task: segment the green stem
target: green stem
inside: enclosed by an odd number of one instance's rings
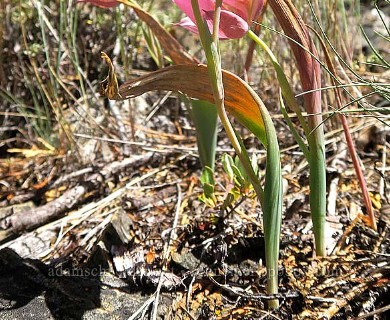
[[[220,18],[221,12],[222,0],[216,0],[215,7],[214,17],[213,32],[212,37],[213,35],[213,41],[216,45],[218,49],[219,47],[219,30]]]
[[[326,220],[326,163],[325,154],[324,139],[322,130],[315,130],[308,138],[310,154],[309,162],[310,170],[310,176],[309,180],[310,184],[310,203],[313,225],[313,230],[315,237],[316,254],[319,256],[326,256],[325,230]]]
[[[283,97],[285,98],[291,110],[293,110],[296,114],[304,131],[306,136],[309,136],[310,131],[304,118],[302,114],[299,106],[296,100],[293,92],[285,74],[284,74],[283,70],[281,66],[278,62],[275,56],[265,42],[257,36],[252,30],[248,31],[248,36],[266,52],[272,63],[277,75],[278,81],[282,90]]]
[[[259,107],[265,127],[266,138],[267,146],[266,144],[267,155],[264,188],[264,193],[267,200],[263,205],[263,224],[265,239],[265,248],[267,275],[267,294],[278,294],[278,263],[280,239],[280,229],[282,217],[282,180],[281,171],[280,154],[276,131],[269,113],[267,109],[260,99],[250,86],[246,84],[247,89],[255,99]],[[280,302],[276,299],[268,302],[269,309],[277,309]]]
[[[295,139],[297,143],[301,149],[306,159],[310,159],[310,153],[308,148],[296,129],[295,128],[287,112],[285,105],[284,105],[282,93],[280,91],[279,96],[279,102],[281,111],[286,122]]]
[[[218,49],[218,37],[220,8],[222,1],[216,1],[215,19],[213,29],[213,37],[211,37],[208,27],[202,18],[197,0],[191,0],[192,5],[202,44],[206,54],[208,65],[208,71],[215,101],[220,119],[236,153],[244,167],[259,199],[263,210],[264,229],[265,239],[267,275],[267,293],[275,295],[278,291],[278,264],[282,202],[280,155],[276,132],[271,119],[267,110],[259,98],[253,90],[247,85],[248,90],[256,100],[261,112],[265,127],[266,137],[267,159],[265,179],[265,189],[263,190],[260,185],[259,180],[254,171],[245,149],[240,142],[239,138],[236,134],[227,116],[224,104],[224,90],[222,78],[221,58]],[[268,302],[269,308],[274,309],[279,307],[279,300],[275,299]],[[264,194],[267,195],[267,201],[264,201]]]
[[[219,53],[215,42],[213,42],[207,25],[204,21],[201,14],[197,0],[191,0],[194,14],[198,28],[203,49],[204,48],[207,60],[210,79],[216,106],[217,108],[219,117],[229,139],[236,153],[243,165],[247,173],[262,206],[264,205],[264,193],[257,176],[253,169],[246,152],[244,152],[227,115],[224,104],[224,92],[222,79],[221,62]],[[217,33],[217,38],[219,28],[213,28]]]
[[[310,115],[308,124],[304,118],[283,70],[270,49],[254,32],[249,31],[248,35],[253,40],[266,52],[270,59],[276,72],[283,96],[291,109],[295,112],[303,129],[308,142],[309,148],[305,145],[293,126],[282,104],[282,112],[294,136],[302,150],[310,166],[310,203],[313,225],[313,231],[315,238],[316,254],[322,257],[326,255],[325,235],[326,199],[326,167],[325,152],[323,130],[319,127],[322,123],[319,115]],[[317,131],[312,129],[319,128]]]

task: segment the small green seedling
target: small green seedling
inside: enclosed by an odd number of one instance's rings
[[[199,198],[200,200],[210,207],[215,207],[217,204],[217,200],[215,194],[215,184],[214,173],[212,169],[208,166],[205,166],[201,174],[200,179],[203,189],[203,193]]]

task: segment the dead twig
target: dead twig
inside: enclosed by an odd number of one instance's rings
[[[366,319],[372,316],[381,314],[387,311],[388,310],[390,310],[390,305],[387,305],[387,306],[380,308],[374,311],[370,312],[355,319],[356,320],[361,320]]]
[[[65,192],[64,194],[57,199],[33,210],[22,211],[5,219],[2,227],[5,229],[12,229],[12,233],[17,234],[23,231],[33,229],[57,218],[72,208],[82,200],[85,195],[89,190],[89,188],[83,185],[79,185],[74,188]],[[7,240],[7,236],[5,239],[0,238],[0,242]]]

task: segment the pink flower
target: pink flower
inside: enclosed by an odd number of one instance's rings
[[[119,2],[116,0],[79,0],[76,2],[87,2],[100,7],[105,8],[109,8],[114,7],[119,5]]]
[[[221,17],[219,31],[219,39],[234,39],[243,37],[249,29],[249,24],[259,16],[264,5],[264,0],[223,0],[222,4]],[[173,2],[188,16],[180,21],[179,25],[195,33],[199,33],[195,23],[195,19],[191,4],[191,0],[173,0]],[[215,0],[199,0],[199,6],[204,18],[209,26],[210,31],[212,30],[214,10],[215,10]]]

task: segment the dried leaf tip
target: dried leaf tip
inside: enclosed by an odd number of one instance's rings
[[[106,97],[111,100],[120,100],[123,98],[122,97],[119,93],[119,88],[117,78],[116,76],[114,67],[111,60],[108,55],[104,52],[101,52],[101,57],[105,62],[108,66],[109,70],[107,77],[101,82],[100,87],[100,94]]]

